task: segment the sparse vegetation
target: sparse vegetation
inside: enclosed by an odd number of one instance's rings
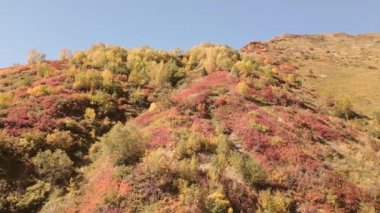
[[[342,99],[337,100],[334,105],[334,114],[339,117],[342,118],[347,119],[347,120],[352,118],[356,116],[355,115],[356,113],[354,112],[352,104],[350,99],[346,98],[342,98]]]

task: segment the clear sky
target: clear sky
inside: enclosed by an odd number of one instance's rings
[[[25,63],[28,52],[32,47],[47,54],[48,58],[58,58],[59,51],[63,48],[74,50],[84,49],[97,42],[101,42],[128,47],[135,47],[146,45],[156,48],[171,50],[178,47],[186,50],[192,46],[207,41],[230,45],[236,49],[253,40],[266,40],[284,33],[304,34],[317,33],[345,32],[353,34],[372,32],[380,32],[380,0],[0,0],[0,67],[8,66],[17,63]]]

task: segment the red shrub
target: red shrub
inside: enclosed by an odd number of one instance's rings
[[[327,125],[327,123],[322,119],[313,114],[304,112],[297,115],[294,120],[294,124],[297,128],[301,128],[308,129],[314,131],[311,133],[313,133],[324,139],[329,140],[334,140],[338,138],[339,136],[338,132],[331,127]]]
[[[214,103],[216,107],[218,107],[226,104],[227,103],[224,97],[218,97],[220,98],[216,99]]]
[[[171,135],[168,129],[164,127],[158,127],[160,128],[153,129],[151,135],[152,136],[150,140],[149,144],[154,147],[166,147],[170,145],[171,143]]]
[[[50,61],[48,62],[52,68],[59,70],[61,70],[67,67],[67,63],[64,61],[58,60],[54,60],[56,61]]]
[[[215,134],[215,129],[209,120],[201,118],[195,118],[193,121],[192,127],[191,128],[201,133],[206,136],[209,136]]]
[[[37,113],[33,111],[27,107],[13,107],[9,112],[6,118],[5,118],[0,121],[5,130],[11,135],[16,136],[20,136],[22,133],[33,130],[37,130],[45,132],[47,131],[51,131],[54,127],[55,122],[50,115],[42,113]]]
[[[58,73],[60,74],[51,77],[45,78],[41,78],[33,82],[32,86],[44,85],[53,86],[57,86],[62,85],[62,83],[64,80],[66,76],[66,74],[64,73]]]
[[[122,74],[117,74],[119,75],[116,75],[116,78],[121,81],[123,82],[127,82],[128,81],[128,77],[130,76]]]
[[[293,65],[289,63],[284,63],[280,65],[279,64],[278,70],[283,73],[287,73],[286,74],[294,72],[296,69],[297,68]]]
[[[261,92],[261,94],[267,101],[271,102],[274,102],[275,100],[275,95],[273,90],[271,86],[269,86],[265,87]]]
[[[228,72],[218,71],[219,72],[214,72],[203,78],[191,84],[190,87],[179,92],[179,93],[172,97],[173,102],[195,105],[202,102],[205,102],[211,93],[211,91],[216,89],[220,87],[228,87],[237,83],[237,79],[232,77]]]

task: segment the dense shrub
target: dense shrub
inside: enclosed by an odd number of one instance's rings
[[[133,90],[132,90],[129,95],[129,101],[132,105],[133,104],[141,106],[146,106],[147,108],[148,104],[147,95],[144,93],[142,89],[138,88]]]
[[[72,146],[74,142],[74,140],[70,131],[59,131],[57,130],[52,133],[48,134],[46,138],[46,142],[56,148],[59,148],[65,150]]]
[[[14,101],[14,97],[13,93],[9,92],[4,92],[6,93],[0,93],[0,109],[4,109],[9,107],[13,102]]]
[[[246,98],[250,97],[250,89],[246,82],[239,82],[236,87],[237,92],[242,96]]]
[[[240,77],[245,77],[252,76],[255,71],[255,64],[252,60],[246,59],[245,60],[237,61],[234,65],[232,70],[237,73]]]
[[[116,100],[115,102],[116,96],[117,95],[111,95],[103,91],[97,90],[96,89],[95,94],[94,94],[90,96],[90,103],[96,108],[96,112],[98,116],[102,118],[105,117],[112,117],[118,109],[117,106],[118,106]]]
[[[27,91],[28,94],[32,96],[36,96],[36,97],[48,95],[55,94],[59,91],[56,88],[50,87],[46,85],[40,85],[32,88],[29,88]]]
[[[41,132],[35,131],[37,132],[27,132],[22,135],[19,139],[17,145],[17,149],[22,152],[27,153],[31,155],[35,155],[40,149],[44,147],[44,136]]]
[[[200,186],[195,184],[191,185],[190,186],[189,182],[182,179],[181,178],[178,182],[178,187],[180,192],[179,197],[180,203],[184,206],[189,210],[192,209],[202,210],[204,207],[204,192]]]
[[[21,85],[24,86],[28,87],[31,86],[32,82],[33,84],[34,79],[35,78],[31,76],[27,76],[21,81]]]
[[[151,79],[153,84],[156,85],[160,82],[166,82],[172,78],[177,73],[176,64],[176,56],[169,52],[165,51],[160,51],[152,49],[148,47],[142,47],[144,48],[131,49],[128,54],[128,60],[127,65],[130,72],[128,81],[133,84],[140,86],[147,85]]]
[[[133,65],[133,69],[132,67],[131,70],[128,80],[128,82],[134,85],[141,86],[148,84],[149,80],[149,75],[150,71],[153,66],[151,62],[142,61],[140,58],[141,61],[137,62]]]
[[[219,70],[226,71],[230,71],[237,60],[239,60],[240,56],[238,52],[227,46],[219,45],[214,45],[209,43],[205,43],[197,46],[189,50],[189,65],[191,69],[197,67],[201,68],[204,67],[208,73],[213,72]]]
[[[261,75],[260,78],[258,87],[263,87],[267,85],[273,85],[275,83],[274,74],[271,68],[272,67],[266,67],[264,70],[264,75]]]
[[[116,94],[121,94],[123,91],[122,85],[119,79],[115,77],[117,76],[114,74],[109,70],[105,70],[101,73],[102,79],[102,88],[111,94],[115,93]]]
[[[195,181],[198,176],[199,172],[199,160],[197,156],[197,155],[194,154],[191,158],[192,159],[187,158],[180,161],[176,164],[175,169],[181,178],[191,181]]]
[[[52,188],[50,183],[47,183],[43,181],[39,180],[38,181],[35,185],[31,186],[26,189],[26,192],[21,199],[17,202],[15,206],[19,209],[34,209],[42,204],[43,201],[45,201]]]
[[[159,148],[154,150],[147,153],[146,154],[142,160],[143,163],[147,170],[152,173],[156,175],[159,175],[168,172],[171,168],[171,159],[168,152],[164,149],[163,148]]]
[[[290,200],[282,195],[280,192],[276,191],[275,193],[271,193],[269,189],[264,191],[260,191],[259,193],[258,204],[259,202],[259,207],[258,211],[263,213],[267,212],[274,213],[286,213],[290,211],[289,209],[290,205]]]
[[[341,118],[348,119],[354,118],[356,114],[353,109],[353,107],[350,99],[348,98],[343,98],[336,101],[333,109],[335,115]]]
[[[85,111],[84,116],[84,120],[89,124],[93,124],[96,120],[96,111],[94,109],[90,108],[86,108]]]
[[[94,90],[102,87],[103,83],[103,79],[100,72],[95,70],[88,70],[86,71],[82,71],[76,74],[75,75],[75,81],[73,85],[74,90],[75,89],[84,90]]]
[[[205,150],[206,146],[206,139],[200,135],[201,134],[195,132],[191,133],[187,132],[183,131],[185,132],[179,132],[177,140],[175,153],[177,157],[181,158],[185,157],[189,157],[198,152]]]
[[[267,174],[266,173],[259,164],[254,161],[251,157],[247,156],[243,156],[242,154],[238,153],[234,153],[231,157],[231,163],[234,168],[242,174],[244,178],[247,183],[253,186],[259,186],[265,184],[267,178]]]
[[[78,51],[73,54],[73,55],[70,59],[70,63],[74,65],[74,66],[79,68],[83,67],[86,61],[86,53],[83,51]]]
[[[170,74],[166,67],[165,68],[165,64],[162,60],[160,63],[153,66],[150,72],[150,83],[152,86],[159,87],[164,86],[167,82],[168,84]]]
[[[105,146],[110,154],[115,155],[117,164],[123,163],[127,164],[131,164],[139,160],[143,155],[147,144],[143,136],[134,126],[123,125],[120,123],[115,124],[110,131],[99,140],[105,145]]]
[[[202,64],[206,57],[206,52],[207,48],[210,48],[215,46],[214,44],[208,43],[204,43],[191,48],[188,52],[189,56],[188,65],[190,69],[192,69],[198,66],[202,66]]]
[[[230,143],[225,135],[221,134],[218,134],[218,136],[212,139],[217,143],[215,160],[216,166],[219,168],[225,168],[228,164],[228,160],[230,156],[231,152],[231,147]]]
[[[232,208],[230,207],[230,203],[229,201],[221,190],[217,190],[206,197],[206,207],[209,212],[214,213],[232,212]]]
[[[179,68],[176,63],[173,59],[172,59],[165,63],[162,61],[158,64],[154,65],[150,72],[150,83],[151,85],[159,88],[164,87],[164,86],[170,84],[168,85],[174,86],[183,78],[185,74],[182,69]]]
[[[45,77],[44,78],[53,76],[55,74],[55,70],[47,63],[38,62],[36,65],[37,75],[41,77]]]
[[[94,68],[102,70],[110,70],[114,73],[127,73],[127,62],[128,52],[126,49],[119,47],[100,43],[92,46],[87,52],[86,60],[86,64]]]
[[[36,171],[40,176],[42,178],[50,182],[55,183],[59,181],[66,181],[66,183],[73,172],[73,163],[64,151],[59,149],[53,152],[49,150],[43,152],[39,152],[36,156],[32,158],[33,165],[35,166]]]

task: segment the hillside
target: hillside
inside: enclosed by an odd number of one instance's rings
[[[348,96],[352,101],[354,108],[361,114],[373,119],[375,113],[379,111],[380,101],[380,96],[378,92],[380,88],[379,80],[380,76],[380,34],[349,35],[342,33],[337,34],[315,35],[306,35],[302,36],[292,35],[285,35],[271,40],[265,43],[253,43],[242,49],[243,51],[251,48],[256,56],[263,55],[279,63],[284,63],[289,62],[294,70],[301,76],[303,85],[321,95],[320,103],[322,104],[329,98],[338,98],[342,96]],[[284,65],[284,69],[289,68]],[[258,46],[263,49],[257,49]]]
[[[157,50],[146,47],[131,49],[101,44],[93,45],[90,49],[72,54],[65,53],[60,61],[43,61],[35,52],[28,65],[0,69],[0,124],[1,128],[0,147],[0,212],[375,212],[380,210],[380,141],[373,132],[378,131],[378,124],[373,113],[379,111],[379,98],[375,92],[379,85],[374,77],[379,74],[379,35],[365,35],[354,37],[340,34],[320,36],[283,36],[266,43],[254,42],[237,51],[225,45],[201,44],[186,52]],[[339,107],[340,91],[357,92],[352,100],[354,107]],[[364,69],[352,74],[354,66]],[[358,80],[367,76],[369,80],[363,83]],[[369,102],[357,101],[364,96]],[[343,58],[333,59],[331,53]],[[330,70],[340,70],[341,75]],[[352,43],[364,49],[358,50]],[[326,104],[327,98],[333,104]],[[338,83],[340,75],[343,83]]]

